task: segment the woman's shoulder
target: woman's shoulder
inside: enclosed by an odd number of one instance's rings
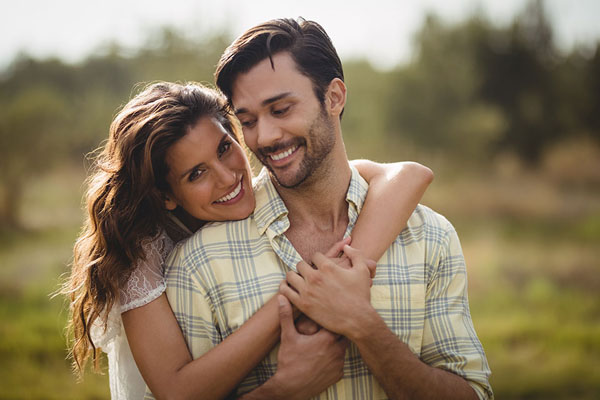
[[[157,235],[143,240],[141,244],[143,252],[142,257],[136,261],[130,276],[124,287],[120,290],[120,311],[122,313],[149,303],[160,296],[165,291],[164,266],[164,261],[174,246],[174,242],[163,229]]]

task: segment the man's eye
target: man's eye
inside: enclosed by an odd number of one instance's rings
[[[290,108],[290,106],[287,106],[283,108],[274,109],[272,110],[272,114],[277,116],[281,116],[285,114]]]
[[[254,120],[247,120],[243,121],[240,121],[241,124],[243,128],[252,128],[255,124],[256,121]]]

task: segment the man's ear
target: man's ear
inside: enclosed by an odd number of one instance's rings
[[[334,78],[330,83],[328,87],[327,91],[325,95],[326,99],[326,103],[328,110],[331,114],[335,116],[339,116],[342,112],[345,106],[346,100],[346,88],[345,84],[342,80],[338,78]]]
[[[177,208],[177,204],[170,195],[166,194],[163,194],[163,198],[165,203],[165,208],[170,211],[172,211],[176,209]]]

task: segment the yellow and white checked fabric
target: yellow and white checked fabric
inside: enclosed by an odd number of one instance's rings
[[[264,170],[256,184],[256,208],[254,214],[245,220],[210,224],[176,247],[166,262],[167,296],[194,358],[201,356],[237,329],[277,292],[279,284],[288,270],[294,270],[301,258],[283,234],[289,226],[287,209]],[[472,325],[466,291],[466,269],[459,241],[454,229],[444,217],[423,206],[418,206],[405,229],[379,261],[372,289],[372,303],[392,331],[427,364],[451,371],[465,378],[482,399],[493,397],[489,382],[490,371],[483,350]],[[361,358],[357,348],[351,345],[347,351],[343,378],[320,395],[317,399],[386,399],[386,395]],[[347,196],[349,224],[346,234],[350,234],[367,194],[368,186],[354,168]],[[277,371],[277,346],[238,387],[238,394],[246,393],[263,383]]]

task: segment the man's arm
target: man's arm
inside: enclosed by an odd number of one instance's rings
[[[466,380],[455,374],[429,365],[420,360],[387,326],[370,303],[370,295],[368,273],[364,259],[353,249],[348,246],[343,250],[352,259],[353,269],[345,269],[338,267],[335,262],[320,254],[315,255],[313,262],[318,269],[299,263],[298,270],[301,274],[289,273],[287,283],[281,284],[281,292],[285,295],[302,311],[324,327],[343,335],[356,344],[363,358],[390,398],[415,398],[476,399],[477,395]],[[429,360],[437,367],[445,367],[442,362],[437,363],[433,360]],[[440,306],[434,298],[431,306]],[[461,291],[460,284],[452,290]],[[444,338],[438,337],[442,342]]]

